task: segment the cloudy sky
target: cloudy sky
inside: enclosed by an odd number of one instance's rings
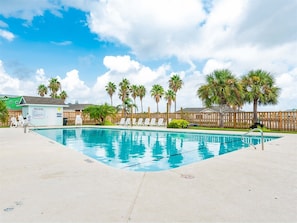
[[[260,110],[276,111],[297,108],[297,0],[128,0],[0,0],[0,94],[13,95],[28,95],[37,96],[37,87],[41,84],[47,85],[50,78],[57,77],[62,84],[62,89],[68,93],[67,103],[89,103],[100,104],[111,101],[104,88],[110,80],[117,85],[125,77],[133,84],[144,85],[147,90],[147,95],[143,101],[146,110],[149,105],[152,111],[156,111],[156,104],[149,94],[153,84],[161,84],[167,91],[169,76],[178,73],[184,82],[183,88],[177,93],[177,107],[202,107],[202,102],[196,95],[196,91],[205,81],[205,76],[216,69],[228,68],[239,78],[254,68],[268,71],[275,77],[276,85],[282,89],[278,105],[261,107]],[[159,103],[160,112],[165,112],[165,100]],[[120,104],[117,92],[113,98],[114,104]],[[247,105],[243,108],[247,111],[252,110],[252,105]]]

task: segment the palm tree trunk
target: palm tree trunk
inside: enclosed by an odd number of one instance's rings
[[[223,105],[220,105],[219,112],[220,122],[220,126],[219,124],[220,128],[223,128],[224,127],[224,123],[223,116],[224,118],[223,109]]]
[[[257,117],[257,108],[258,102],[257,104],[258,100],[256,98],[253,103],[253,123],[256,123],[258,118]]]

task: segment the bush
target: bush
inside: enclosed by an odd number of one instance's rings
[[[187,128],[189,124],[189,122],[185,120],[181,119],[177,120],[178,119],[175,119],[173,120],[169,123],[167,127],[170,128]]]

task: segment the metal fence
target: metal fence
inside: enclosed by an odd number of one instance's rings
[[[164,120],[171,119],[184,119],[191,123],[197,124],[198,126],[209,127],[219,127],[220,119],[220,114],[216,112],[192,113],[187,113],[168,113],[141,113],[129,114],[125,117],[136,118],[136,119],[141,118],[164,118]],[[297,111],[291,112],[281,111],[283,112],[258,112],[258,118],[261,124],[263,124],[267,129],[283,131],[297,131]],[[248,129],[253,123],[253,112],[229,112],[224,114],[223,118],[224,120],[224,128],[229,128]],[[67,125],[74,125],[76,115],[81,115],[83,119],[83,124],[96,124],[94,120],[90,119],[90,117],[79,112],[71,111],[64,111],[63,118],[67,118]],[[0,126],[10,126],[10,118],[14,116],[16,118],[23,112],[19,111],[9,111],[9,120],[5,123],[0,122]],[[117,114],[119,115],[109,120],[114,123],[118,123],[123,116],[122,114]]]

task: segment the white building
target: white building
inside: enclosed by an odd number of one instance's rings
[[[64,100],[60,99],[41,97],[23,96],[20,102],[20,106],[22,106],[22,113],[23,117],[29,117],[29,123],[34,126],[62,126],[63,124],[63,108],[68,106],[64,103]]]

